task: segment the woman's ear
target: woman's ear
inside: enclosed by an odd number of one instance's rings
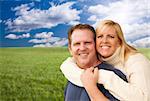
[[[118,41],[118,47],[121,46],[121,42],[122,43],[120,39]]]

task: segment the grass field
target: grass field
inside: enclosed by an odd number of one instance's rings
[[[60,64],[64,61],[65,58],[69,56],[69,54],[67,50],[67,48],[1,48],[0,51],[0,101],[51,101],[62,101],[63,99],[63,92],[66,81],[59,69]]]
[[[0,48],[0,101],[63,101],[63,96],[64,88],[66,84],[66,80],[62,74],[59,68],[60,65],[69,55],[67,48]],[[138,49],[146,56],[150,59],[150,49]]]

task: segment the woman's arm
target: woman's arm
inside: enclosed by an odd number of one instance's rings
[[[72,57],[68,57],[61,65],[60,68],[62,72],[67,79],[74,84],[78,86],[83,87],[83,85],[80,79],[80,77],[82,73],[84,70],[78,67]]]
[[[110,91],[111,91],[111,93],[121,100],[134,101],[150,101],[150,68],[150,64],[149,60],[144,57],[141,55],[137,55],[130,57],[127,62],[126,65],[128,77],[128,83],[124,81],[113,73],[114,72],[108,71],[100,70],[99,81],[100,82],[104,85],[104,87]]]
[[[83,85],[80,78],[81,74],[83,75],[81,76],[85,77],[87,76],[83,76],[84,72],[85,74],[84,70],[79,68],[71,57],[68,58],[63,62],[60,68],[63,73],[68,80],[76,85],[83,87]],[[86,89],[91,99],[91,101],[99,101],[100,98],[102,100],[100,101],[105,101],[107,100],[105,96],[101,93],[97,87],[96,82],[97,84],[98,75],[96,80],[89,79],[94,82],[90,82],[90,83],[91,84],[87,83],[90,85],[88,86],[86,85]],[[91,85],[92,83],[92,86],[90,86]],[[96,71],[98,71],[97,69]],[[90,77],[89,75],[88,77]],[[90,81],[86,80],[88,81],[88,82]],[[85,83],[86,81],[83,83]]]
[[[112,94],[117,98],[121,100],[135,101],[150,101],[150,65],[149,60],[142,56],[137,56],[133,57],[130,57],[126,64],[127,72],[129,78],[128,79],[128,83],[124,81],[120,78],[114,73],[112,71],[100,70],[98,71],[100,72],[99,77],[98,83],[103,84],[105,88],[109,90],[111,94]],[[80,79],[81,73],[82,75],[83,70],[78,67],[77,66],[75,62],[70,58],[69,58],[61,65],[61,69],[67,79],[76,85],[83,87],[83,85]]]

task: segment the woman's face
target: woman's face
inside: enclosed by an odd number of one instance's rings
[[[96,40],[96,48],[98,52],[102,57],[106,58],[112,56],[113,54],[120,45],[120,41],[116,33],[116,30],[112,27],[107,27],[103,28],[100,32],[99,30],[97,31]]]

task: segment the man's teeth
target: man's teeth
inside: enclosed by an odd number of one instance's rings
[[[80,54],[78,55],[85,56],[89,54],[81,53],[83,54]]]

